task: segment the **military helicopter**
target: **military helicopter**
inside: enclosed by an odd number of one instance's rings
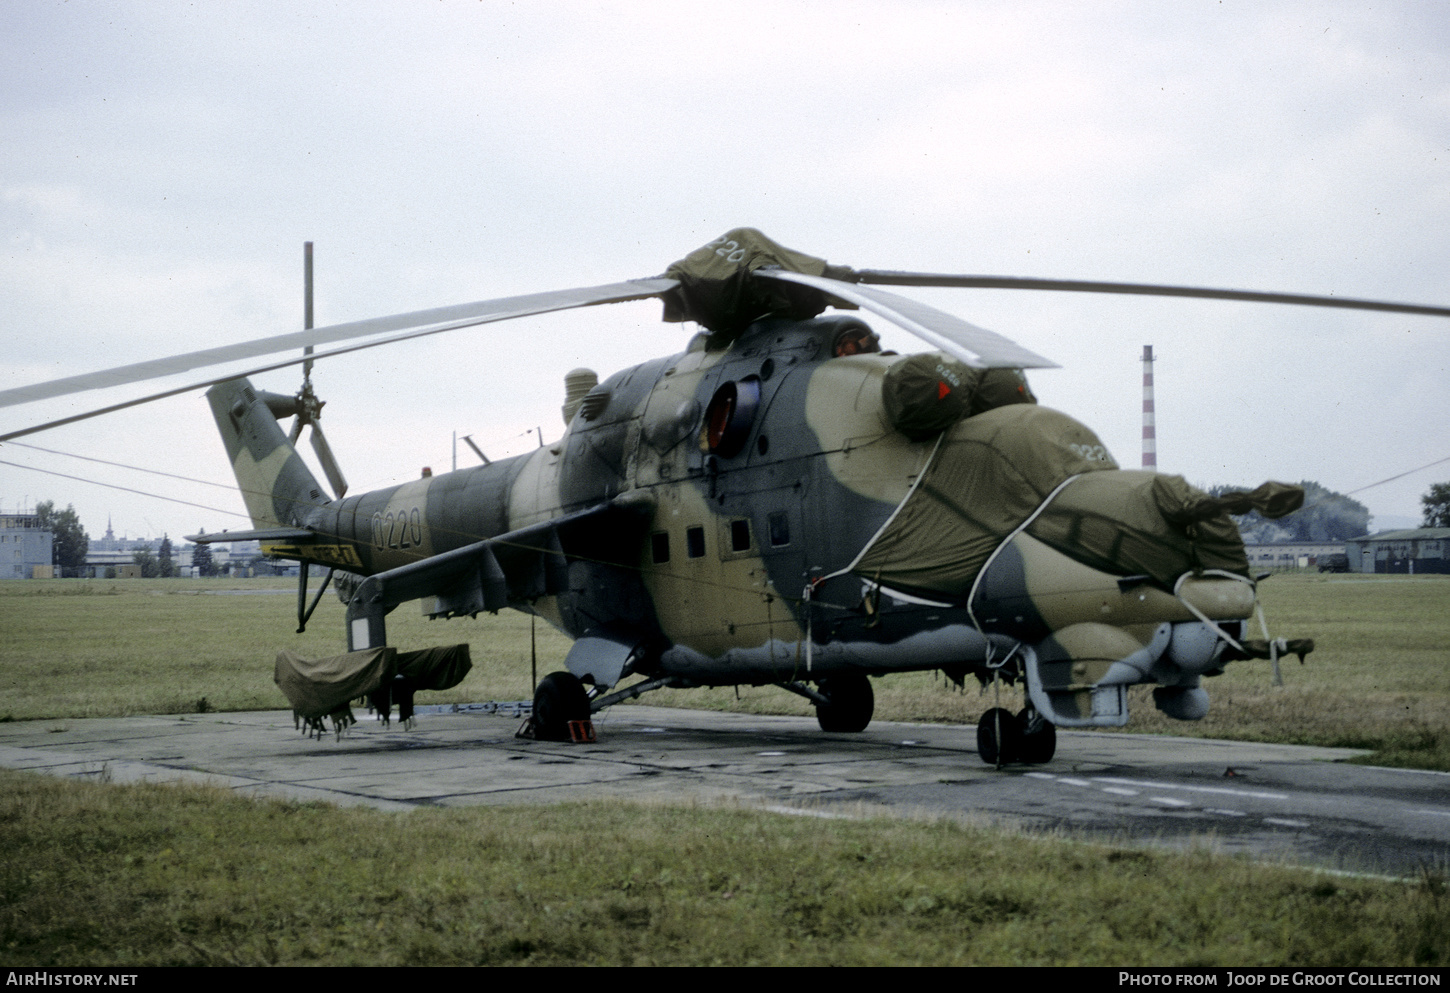
[[[1018,288],[1234,299],[1450,316],[1450,308],[1245,291],[852,269],[784,248],[744,227],[704,245],[654,278],[487,301],[292,333],[3,392],[0,407],[305,347],[304,357],[273,361],[245,375],[305,362],[303,388],[293,397],[256,390],[246,377],[207,380],[155,396],[204,388],[254,527],[188,538],[194,542],[260,540],[267,555],[327,566],[345,603],[348,655],[386,680],[398,671],[387,644],[386,615],[410,600],[435,619],[515,608],[543,618],[575,639],[563,669],[538,682],[530,728],[537,737],[563,740],[601,709],[665,686],[774,685],[810,700],[824,732],[861,732],[874,714],[871,676],[939,669],[956,681],[1025,683],[1028,705],[1019,715],[994,707],[978,725],[979,754],[989,763],[1050,761],[1057,727],[1120,726],[1128,720],[1127,687],[1152,683],[1154,704],[1174,719],[1200,720],[1209,708],[1202,682],[1236,660],[1309,652],[1313,643],[1249,638],[1257,588],[1230,512],[1282,516],[1302,504],[1302,490],[1276,483],[1215,498],[1170,475],[1121,469],[1088,426],[1037,404],[1022,371],[1054,364],[999,335],[876,285]],[[352,496],[322,433],[310,364],[329,355],[526,315],[648,298],[663,299],[665,321],[693,321],[702,328],[682,351],[599,379],[587,369],[566,376],[563,437],[529,454]],[[860,307],[899,325],[936,350],[914,357],[883,352]],[[333,493],[329,496],[293,446],[306,425]],[[315,609],[303,567],[299,581],[299,631]],[[1,441],[118,408],[110,407],[0,436]]]

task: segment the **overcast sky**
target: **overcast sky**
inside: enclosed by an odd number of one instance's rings
[[[458,2],[119,3],[18,0],[0,6],[0,319],[4,388],[302,327],[302,242],[315,241],[318,325],[472,300],[651,275],[731,226],[754,225],[785,245],[852,266],[1226,286],[1450,304],[1450,15],[1440,3],[734,3],[730,5]],[[1093,426],[1124,467],[1139,466],[1141,346],[1157,351],[1158,467],[1200,484],[1312,479],[1345,493],[1450,455],[1450,320],[1255,305],[995,291],[907,291],[1061,362],[1030,377],[1041,400]],[[494,457],[561,434],[562,374],[579,364],[610,372],[684,347],[690,329],[662,323],[653,301],[495,325],[336,359],[314,371],[330,439],[356,493],[452,465],[452,433],[470,434]],[[0,459],[92,480],[87,483],[0,464],[0,511],[49,499],[75,506],[90,534],[171,535],[249,526],[199,391],[23,440],[69,456],[4,445]],[[1383,526],[1418,522],[1420,493],[1450,476],[1449,462],[1356,494]],[[25,425],[136,394],[134,388],[0,410],[0,425]],[[209,481],[212,487],[79,460],[74,454]],[[258,376],[259,386],[292,393],[301,379],[296,369]],[[100,486],[98,482],[171,496],[197,508]]]

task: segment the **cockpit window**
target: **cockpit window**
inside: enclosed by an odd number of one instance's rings
[[[863,325],[848,327],[838,334],[832,346],[832,353],[834,357],[881,352],[879,336],[870,328]]]

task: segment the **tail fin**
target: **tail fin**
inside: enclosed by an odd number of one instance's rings
[[[316,479],[282,430],[268,400],[291,401],[255,390],[247,379],[237,379],[212,386],[207,395],[242,495],[255,528],[303,525],[318,507],[330,502]]]

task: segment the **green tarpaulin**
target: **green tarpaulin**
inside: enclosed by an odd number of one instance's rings
[[[290,651],[279,652],[275,662],[274,680],[292,704],[294,713],[304,718],[315,719],[325,717],[347,706],[350,701],[367,695],[395,674],[397,653],[393,647],[381,647],[314,660],[306,659]]]
[[[826,295],[808,287],[749,280],[749,272],[769,266],[816,276],[839,278],[851,271],[847,268],[830,266],[824,260],[785,248],[753,228],[736,228],[671,265],[664,275],[679,280],[681,286],[664,295],[664,320],[673,322],[696,321],[720,338],[734,338],[756,320],[771,313],[803,320],[821,313],[827,305]]]
[[[882,397],[886,414],[893,427],[915,441],[931,437],[965,417],[1009,404],[1037,403],[1021,370],[1003,368],[978,370],[938,351],[902,358],[889,368],[882,382]]]
[[[1230,494],[1216,500],[1176,476],[1120,470],[1092,431],[1064,414],[1032,404],[1012,404],[969,417],[947,430],[917,486],[851,569],[858,574],[909,593],[964,601],[977,575],[995,549],[1030,517],[1026,532],[1073,559],[1116,576],[1145,574],[1167,587],[1186,571],[1209,568],[1247,575],[1248,565],[1238,531],[1224,509],[1238,505]],[[1268,483],[1253,494],[1263,504],[1280,510],[1292,503],[1291,487]],[[1076,475],[1046,506],[1042,504],[1056,488]]]
[[[273,679],[287,697],[297,715],[309,719],[320,719],[345,709],[350,701],[368,696],[381,687],[389,687],[399,675],[407,683],[407,691],[447,689],[459,684],[471,669],[469,645],[461,644],[400,653],[392,647],[380,647],[314,660],[306,659],[290,651],[278,652]]]

